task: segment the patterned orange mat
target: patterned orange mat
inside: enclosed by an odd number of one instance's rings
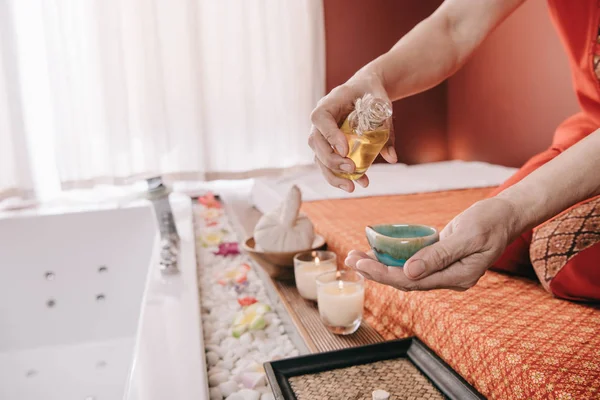
[[[365,301],[365,318],[386,340],[416,335],[422,340],[478,390],[489,399],[600,399],[600,309],[556,299],[543,290],[537,282],[488,271],[475,287],[465,292],[442,290],[426,292],[404,292],[373,282],[368,282]],[[364,225],[388,222],[420,223],[442,228],[453,217],[475,202],[487,196],[491,189],[470,189],[464,190],[410,195],[318,201],[304,204],[303,211],[309,215],[318,230],[327,240],[330,249],[337,253],[341,263],[351,249],[367,250],[368,246],[364,234]]]

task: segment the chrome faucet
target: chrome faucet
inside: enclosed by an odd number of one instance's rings
[[[170,189],[163,184],[162,177],[158,176],[147,179],[148,189],[146,196],[152,203],[158,223],[161,238],[160,243],[161,247],[160,258],[161,272],[164,274],[173,274],[179,272],[178,265],[178,258],[180,241],[169,200]]]

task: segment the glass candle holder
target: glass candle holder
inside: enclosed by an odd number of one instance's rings
[[[322,274],[317,277],[317,287],[318,307],[321,319],[330,332],[340,335],[346,335],[354,333],[359,327],[362,320],[364,301],[364,277],[357,272],[348,270],[349,271],[339,271],[329,272]]]
[[[317,301],[317,290],[316,277],[323,273],[337,270],[337,258],[335,253],[330,251],[311,251],[297,254],[294,258],[294,271],[296,286],[300,295],[304,298],[313,301]]]

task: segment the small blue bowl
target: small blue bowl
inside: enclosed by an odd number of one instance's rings
[[[370,246],[379,262],[389,266],[403,267],[406,261],[422,248],[432,244],[439,240],[439,235],[436,229],[425,225],[397,224],[381,224],[366,227],[366,235]]]

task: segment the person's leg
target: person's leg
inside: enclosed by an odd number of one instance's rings
[[[536,275],[531,265],[529,254],[529,249],[532,237],[532,231],[528,231],[523,234],[508,246],[501,257],[494,265],[492,269],[532,278],[536,278]],[[533,157],[528,161],[511,177],[503,184],[491,193],[490,197],[495,196],[507,188],[515,184],[535,170],[560,154],[560,150],[555,148],[551,148]]]

